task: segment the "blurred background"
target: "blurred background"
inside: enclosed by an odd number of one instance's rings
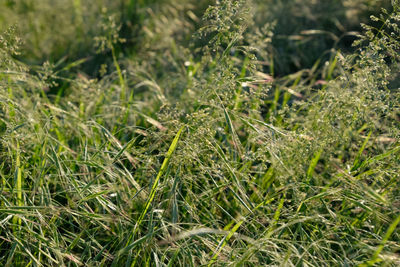
[[[23,40],[22,54],[18,58],[31,65],[41,64],[46,61],[56,63],[62,60],[62,64],[85,58],[80,70],[91,76],[98,76],[101,64],[109,62],[111,57],[109,52],[98,53],[96,38],[110,33],[109,19],[113,21],[113,26],[122,42],[118,42],[116,46],[117,53],[120,57],[128,55],[133,61],[148,57],[148,53],[158,54],[162,57],[167,53],[173,53],[173,49],[178,45],[186,46],[193,41],[192,35],[202,24],[201,17],[208,6],[214,2],[209,0],[121,0],[117,1],[105,0],[82,1],[78,0],[5,0],[0,2],[0,31],[6,30],[9,26],[17,25],[19,37]],[[268,57],[265,61],[266,65],[274,67],[274,75],[281,76],[312,66],[319,58],[329,58],[332,48],[351,51],[351,44],[360,28],[360,24],[369,21],[370,14],[378,14],[382,7],[390,8],[390,0],[328,0],[324,1],[308,0],[254,0],[255,23],[261,27],[267,23],[275,23],[272,45],[268,47]]]

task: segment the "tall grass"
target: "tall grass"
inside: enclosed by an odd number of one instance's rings
[[[68,1],[72,13],[51,8],[46,1],[37,7],[30,5],[36,1],[7,2],[7,9],[0,10],[0,18],[8,14],[17,17],[27,11],[31,19],[22,21],[22,37],[30,44],[35,42],[25,23],[45,25],[51,12],[74,20],[59,39],[51,29],[38,27],[51,40],[48,44],[42,39],[33,46],[26,47],[12,28],[1,34],[0,42],[0,264],[6,266],[273,266],[396,266],[400,263],[399,252],[399,119],[399,4],[397,0],[368,24],[364,24],[353,49],[343,50],[329,42],[328,28],[309,29],[309,19],[329,24],[339,18],[345,20],[351,1],[335,1],[340,16],[313,17],[325,5],[311,2],[224,0],[213,3],[185,1],[143,1],[99,2],[90,7],[83,1]],[[291,42],[299,30],[301,38],[317,35],[327,41],[320,47],[315,43],[303,54],[293,53],[292,48],[301,49],[304,44]],[[103,58],[94,72],[88,71],[79,58],[80,52]],[[297,17],[284,17],[273,10],[296,6],[303,8]],[[72,61],[59,61],[65,47],[70,44]],[[359,1],[368,13],[376,5],[370,1]],[[289,42],[282,53],[276,46],[283,38]],[[303,57],[298,66],[287,64],[296,56]],[[285,26],[285,19],[297,22],[295,29]],[[96,30],[85,22],[91,18],[98,22]],[[48,63],[35,65],[31,62],[48,59]],[[100,51],[88,52],[96,44]],[[269,14],[269,18],[261,20],[262,14]],[[309,52],[318,56],[308,57]]]

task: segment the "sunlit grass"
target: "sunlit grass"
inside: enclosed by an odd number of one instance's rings
[[[399,182],[400,164],[399,90],[395,87],[399,66],[399,2],[363,30],[357,47],[342,52],[339,46],[325,47],[333,36],[306,27],[310,21],[333,21],[352,9],[351,1],[336,1],[337,17],[315,17],[309,11],[323,8],[312,1],[296,1],[285,6],[283,1],[201,1],[197,3],[190,1],[121,1],[119,6],[111,1],[99,1],[90,9],[85,2],[73,0],[68,3],[72,10],[60,16],[74,20],[61,34],[65,40],[60,41],[49,27],[53,19],[45,10],[57,14],[58,0],[52,9],[46,1],[35,7],[22,2],[7,1],[7,8],[0,10],[0,20],[7,15],[19,17],[25,12],[29,12],[29,22],[23,21],[20,35],[11,28],[1,35],[0,54],[0,266],[352,266],[399,266]],[[298,23],[301,33],[288,28],[287,36],[274,36],[289,21]],[[295,6],[302,7],[293,17],[279,17],[279,8],[290,10]],[[363,13],[375,10],[378,4],[359,0]],[[44,32],[43,38],[50,38],[47,49],[44,40],[35,41],[39,30]],[[304,41],[313,43],[311,51],[293,51],[304,46]],[[73,44],[67,58],[60,59],[67,44]],[[99,23],[95,30],[85,23],[88,18]],[[354,22],[341,20],[344,32]],[[287,46],[277,51],[281,38],[286,38]],[[326,43],[316,46],[313,38],[322,38]],[[284,66],[289,62],[295,62],[298,56],[300,65]],[[260,19],[261,14],[269,14],[271,20]],[[85,72],[91,63],[97,70]],[[326,31],[336,34],[335,29],[326,26]],[[27,47],[18,37],[35,46]],[[81,44],[90,39],[90,48]],[[315,53],[316,58],[307,58],[308,53]],[[46,64],[34,64],[46,60]]]

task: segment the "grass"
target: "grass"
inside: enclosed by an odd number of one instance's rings
[[[398,266],[400,262],[399,209],[400,138],[399,72],[400,60],[399,1],[331,1],[320,3],[313,1],[190,1],[127,1],[97,0],[90,5],[75,0],[62,1],[7,1],[0,5],[0,106],[0,266]],[[9,25],[19,20],[18,28]]]

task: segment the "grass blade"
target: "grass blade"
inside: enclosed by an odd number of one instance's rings
[[[142,212],[128,241],[126,245],[127,246],[129,245],[132,238],[134,237],[138,230],[142,222],[144,217],[149,209],[152,202],[154,200],[155,194],[157,190],[158,184],[160,179],[167,169],[168,165],[173,153],[176,149],[180,136],[184,128],[184,126],[182,126],[176,135],[171,144],[164,160],[160,169],[154,182],[149,196],[146,202],[145,207]]]

